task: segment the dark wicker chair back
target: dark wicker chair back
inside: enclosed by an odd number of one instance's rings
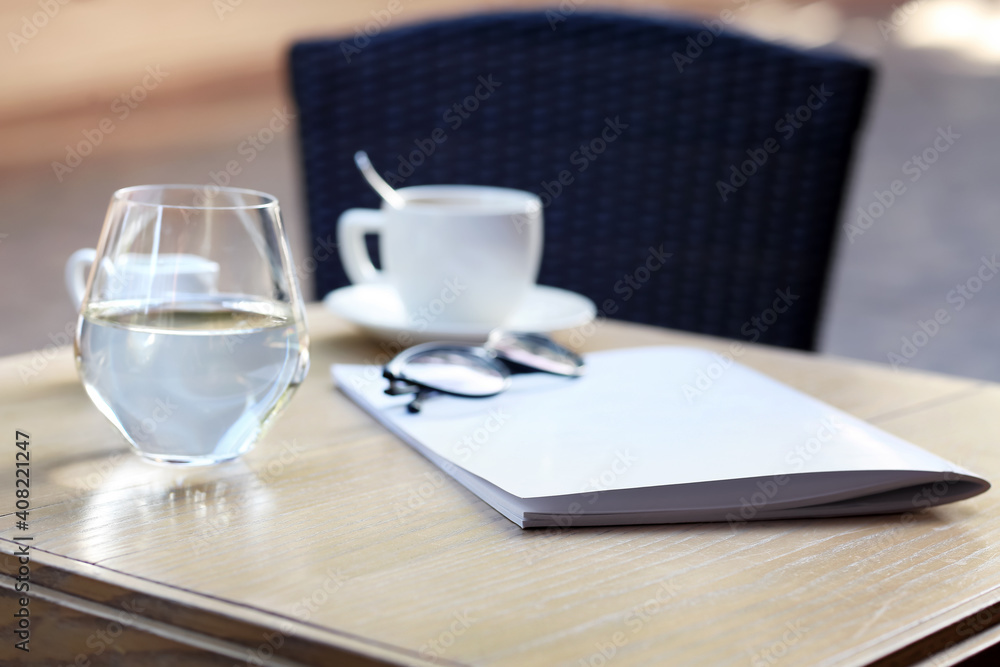
[[[842,191],[872,72],[867,65],[829,53],[804,53],[733,33],[720,19],[700,24],[605,14],[550,12],[472,16],[392,30],[373,36],[299,43],[291,51],[291,69],[299,119],[311,229],[314,240],[335,238],[337,217],[347,208],[380,204],[352,163],[353,152],[364,148],[385,177],[397,187],[439,183],[489,184],[539,192],[545,205],[545,251],[539,282],[586,294],[610,317],[715,335],[805,349],[813,349]],[[315,277],[318,296],[348,283],[337,259],[321,263]]]

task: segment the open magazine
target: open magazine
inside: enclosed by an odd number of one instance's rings
[[[586,355],[587,375],[573,379],[540,373],[515,376],[509,390],[491,398],[469,399],[440,395],[428,399],[419,415],[406,411],[410,396],[388,396],[379,369],[357,365],[334,365],[331,372],[338,387],[396,435],[520,527],[571,526],[750,520],[906,512],[972,497],[989,489],[988,481],[914,445],[738,363],[722,368],[712,352],[682,347],[651,347],[604,351]]]

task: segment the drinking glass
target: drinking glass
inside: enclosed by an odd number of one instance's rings
[[[141,455],[156,462],[192,465],[219,463],[248,451],[277,416],[306,375],[309,365],[308,341],[302,301],[277,201],[272,195],[250,190],[212,186],[154,185],[127,188],[114,192],[83,296],[75,339],[77,369],[92,401]]]

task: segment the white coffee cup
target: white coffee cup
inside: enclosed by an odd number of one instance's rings
[[[107,259],[106,278],[92,301],[143,298],[150,292],[181,294],[206,294],[216,291],[220,267],[218,263],[194,254],[164,253],[156,255],[156,265],[153,266],[152,254],[129,253],[121,255],[113,264]],[[87,276],[96,257],[96,250],[85,247],[73,253],[67,261],[64,275],[67,290],[76,307],[80,308],[86,287]]]
[[[440,185],[399,189],[407,204],[399,210],[384,204],[380,210],[352,209],[341,214],[338,224],[338,248],[346,274],[354,284],[384,282],[395,288],[410,318],[433,319],[439,323],[499,327],[512,315],[536,282],[541,261],[543,238],[542,204],[538,196],[525,191],[484,186]],[[378,234],[382,270],[374,268],[364,241],[366,234]]]

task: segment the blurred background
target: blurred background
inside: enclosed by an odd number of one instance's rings
[[[327,1],[219,0],[6,0],[0,8],[5,43],[0,51],[0,355],[36,351],[65,342],[76,316],[63,287],[63,263],[76,248],[95,246],[109,199],[118,187],[147,183],[210,183],[232,159],[243,165],[231,184],[272,192],[280,199],[297,259],[310,255],[294,123],[285,123],[272,141],[246,153],[246,139],[293,112],[285,70],[287,48],[295,39],[315,36],[353,37],[390,5],[390,0]],[[805,47],[837,48],[874,62],[878,71],[841,221],[856,225],[859,207],[868,209],[896,178],[909,186],[881,215],[839,235],[821,331],[820,351],[887,364],[943,308],[948,316],[905,365],[1000,381],[1000,284],[993,261],[1000,249],[1000,131],[1000,2],[961,0],[862,1],[694,0],[562,0],[563,6],[709,18],[731,9],[736,17],[732,28],[770,40]],[[471,3],[454,0],[391,0],[395,11],[387,28],[462,13],[557,5],[523,0]],[[943,132],[953,140],[931,163],[914,164]],[[81,141],[92,146],[86,156],[72,152]]]

